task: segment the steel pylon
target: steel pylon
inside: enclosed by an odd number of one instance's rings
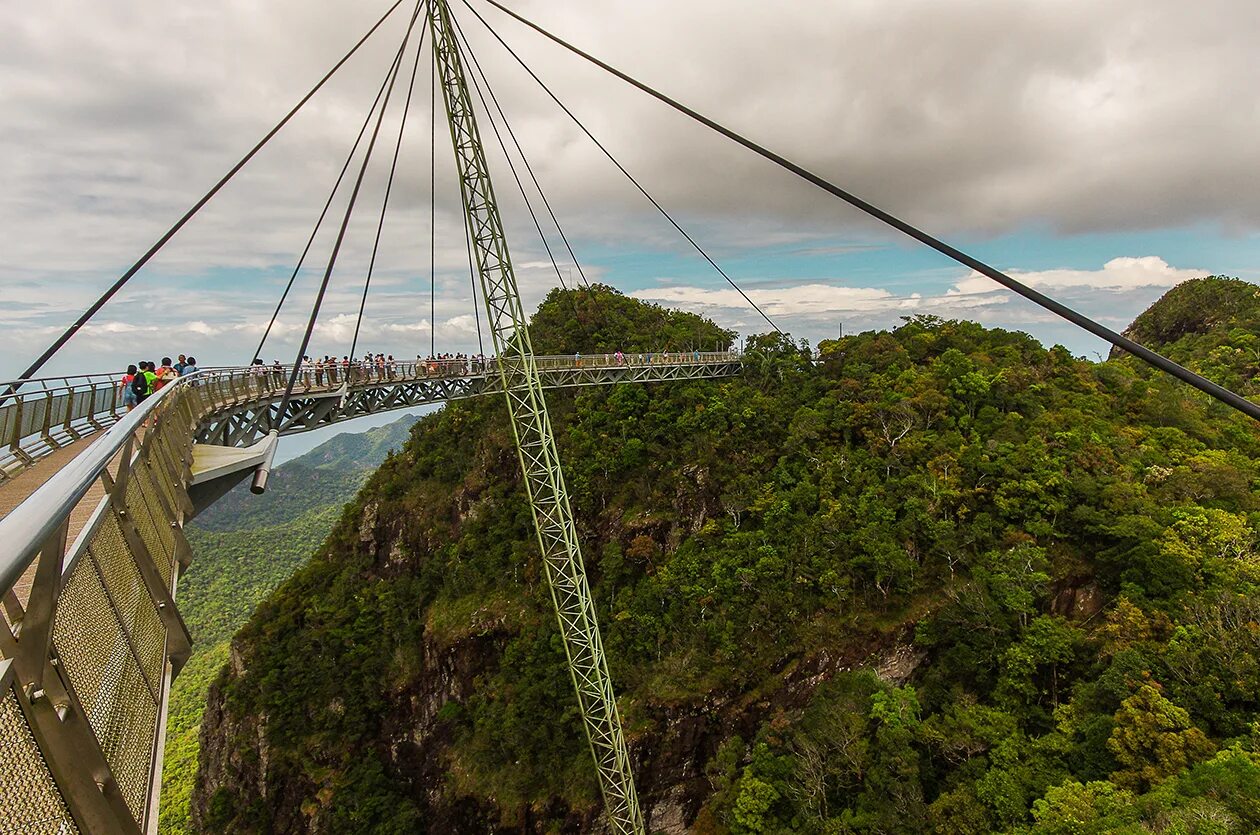
[[[433,36],[435,63],[442,89],[454,149],[465,214],[489,322],[537,536],[586,733],[595,763],[608,819],[613,832],[641,835],[644,831],[627,750],[553,434],[505,236],[446,0],[431,0],[428,13]]]

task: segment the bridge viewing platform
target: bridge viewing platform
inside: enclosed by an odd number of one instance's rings
[[[172,382],[128,413],[119,380],[107,374],[5,383],[0,415],[0,597],[0,808],[15,831],[133,833],[156,831],[166,711],[171,682],[188,657],[193,640],[174,605],[179,578],[192,557],[183,524],[246,476],[269,468],[278,438],[376,413],[513,390],[531,362],[546,388],[721,378],[738,374],[743,360],[737,354],[690,351],[405,362],[384,366],[300,367],[291,397],[284,397],[292,366],[207,369]]]

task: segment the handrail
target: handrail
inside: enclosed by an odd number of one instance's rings
[[[32,384],[41,383],[46,384],[52,382],[70,384],[62,387],[69,387],[80,384],[71,381],[82,381],[86,384],[94,385],[101,382],[112,381],[117,382],[119,372],[95,372],[86,374],[43,377],[35,378],[17,379],[6,381],[0,381],[0,385],[6,392],[15,387],[24,387]],[[22,393],[20,389],[16,393]]]

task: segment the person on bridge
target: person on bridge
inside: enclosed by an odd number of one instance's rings
[[[180,372],[180,376],[185,376],[197,373],[199,370],[195,357],[189,356],[185,359],[181,357],[184,361],[184,367]]]
[[[180,376],[184,375],[187,364],[187,360],[186,355],[180,354],[176,362],[173,367]]]
[[[137,386],[138,398],[137,406],[144,401],[147,397],[153,394],[156,390],[157,375],[154,369],[155,367],[153,361],[145,361],[140,364],[140,372],[138,376],[143,380],[143,391],[141,392]]]
[[[156,379],[154,389],[155,393],[170,382],[179,377],[179,373],[174,368],[170,357],[164,357],[161,366],[155,371]]]
[[[121,380],[121,395],[124,406],[130,411],[139,403],[137,393],[133,387],[133,383],[139,373],[136,365],[130,364],[127,369]]]

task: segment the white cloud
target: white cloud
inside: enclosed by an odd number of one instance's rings
[[[874,288],[858,288],[813,283],[772,289],[746,289],[747,295],[771,317],[846,311],[874,311],[894,309],[912,310],[922,301],[921,296],[897,297],[888,291]],[[706,313],[714,309],[747,310],[755,317],[747,301],[735,289],[682,286],[666,286],[635,291],[629,294],[633,297]]]
[[[1007,270],[1010,276],[1032,287],[1045,288],[1085,288],[1096,290],[1119,291],[1150,287],[1171,287],[1183,281],[1208,275],[1208,270],[1175,268],[1158,256],[1118,257],[1107,261],[1100,270],[1055,269],[1042,271]],[[979,273],[973,272],[948,291],[950,295],[990,293],[1000,289],[996,283]]]
[[[1255,138],[1260,132],[1253,79],[1260,77],[1260,5],[1251,0],[1022,0],[906,0],[898,4],[820,0],[732,6],[719,0],[518,0],[513,7],[621,67],[929,231],[978,236],[1031,227],[1065,233],[1164,228],[1190,224],[1250,233],[1260,229]],[[10,15],[0,51],[0,183],[0,346],[8,357],[29,358],[144,251],[364,32],[385,4],[320,4],[317,15],[301,0],[194,2],[187,0],[52,0]],[[75,339],[71,364],[182,344],[226,361],[252,349],[296,254],[301,250],[401,33],[397,18],[101,313],[108,319]],[[488,18],[636,175],[716,255],[790,243],[829,249],[839,234],[861,246],[882,241],[852,210],[570,57],[491,11]],[[443,338],[472,341],[462,223],[449,149],[439,146],[437,240],[439,302],[432,316],[427,303],[429,176],[427,102],[420,88],[395,188],[369,311],[368,341],[399,354],[425,338],[430,318]],[[458,5],[454,6],[580,256],[595,246],[680,251],[677,236]],[[880,290],[817,285],[755,295],[783,317],[957,309],[1007,302],[982,279],[967,277],[949,299],[894,297]],[[385,173],[371,170],[330,297],[320,339],[340,341],[366,265]],[[494,148],[489,151],[528,310],[556,280]],[[1111,264],[1098,271],[1021,274],[1041,286],[1085,289],[1165,286],[1184,271],[1163,264]],[[734,291],[675,288],[665,302],[727,311],[727,322],[746,321]],[[291,310],[301,310],[331,245],[331,230],[319,235]],[[218,286],[204,278],[238,268],[267,269],[271,278],[254,286]],[[294,348],[305,319],[286,310],[273,336],[277,352]]]

